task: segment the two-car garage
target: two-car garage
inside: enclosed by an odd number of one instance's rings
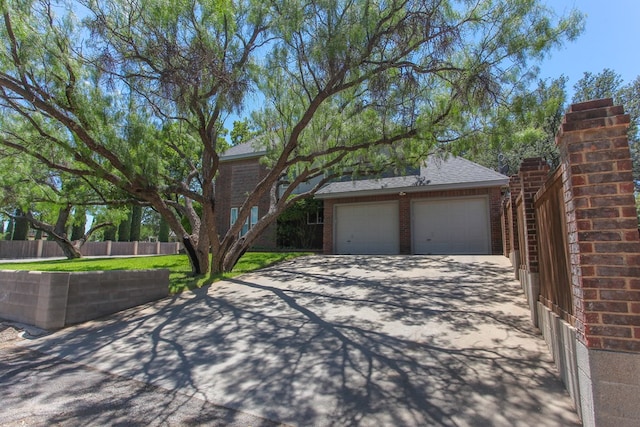
[[[453,156],[443,157],[432,156],[427,159],[417,174],[333,182],[318,190],[316,197],[324,201],[323,253],[330,254],[492,254],[502,252],[501,231],[501,192],[509,183],[509,178],[497,172],[465,159]]]
[[[333,252],[337,254],[400,254],[401,229],[409,229],[411,253],[416,254],[491,254],[491,229],[488,196],[474,197],[414,199],[410,201],[410,228],[403,224],[407,219],[401,218],[399,201],[393,201],[362,203],[339,203],[334,205],[333,221],[334,245]]]

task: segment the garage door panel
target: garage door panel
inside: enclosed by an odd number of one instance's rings
[[[399,254],[399,222],[398,202],[392,203],[376,203],[340,205],[336,205],[334,231],[335,229],[336,254]]]
[[[488,200],[484,198],[462,198],[460,199],[447,199],[416,201],[412,206],[412,218],[413,252],[417,254],[486,254],[490,253],[489,240]]]

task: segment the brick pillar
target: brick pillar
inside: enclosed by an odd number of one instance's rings
[[[523,241],[525,247],[520,247],[519,250],[524,252],[524,257],[519,256],[526,261],[519,269],[519,278],[528,300],[530,308],[532,321],[535,326],[538,326],[537,303],[540,288],[539,279],[539,265],[537,240],[537,229],[535,215],[534,196],[546,181],[549,173],[550,168],[543,158],[529,158],[524,159],[520,167],[519,175],[520,181],[520,194],[523,200],[524,212],[523,220],[525,233]]]
[[[328,255],[334,253],[333,242],[333,234],[334,236],[333,226],[334,200],[324,200],[323,205],[324,218],[323,231],[323,254]]]
[[[412,250],[411,227],[411,207],[410,198],[405,194],[401,194],[399,197],[399,220],[400,254],[405,255],[411,254]]]
[[[510,208],[507,212],[507,219],[510,232],[509,235],[510,243],[509,241],[510,251],[508,255],[514,268],[515,276],[517,280],[520,266],[519,239],[518,228],[516,223],[517,219],[517,199],[521,190],[521,183],[519,175],[514,175],[510,177],[509,185],[510,203]]]
[[[584,425],[638,425],[640,421],[640,406],[637,401],[640,394],[640,243],[638,235],[631,160],[627,138],[627,129],[630,119],[621,106],[613,106],[611,98],[572,105],[564,120],[556,140],[561,153],[565,194],[568,237],[572,278],[573,300],[578,342],[576,346],[582,412]]]
[[[509,257],[511,252],[511,238],[512,228],[509,224],[508,211],[511,209],[510,204],[510,196],[507,192],[502,200],[501,207],[501,220],[502,234],[503,254],[505,257]]]

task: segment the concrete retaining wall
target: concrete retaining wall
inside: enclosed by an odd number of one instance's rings
[[[577,341],[575,328],[561,318],[544,305],[539,302],[537,304],[539,328],[551,353],[562,380],[576,407],[578,414],[581,414],[581,400],[579,382],[579,375],[576,349]]]
[[[169,279],[169,269],[158,270],[71,272],[0,271],[0,318],[30,324],[45,329],[51,330],[93,319],[128,308],[162,298],[168,295]]]

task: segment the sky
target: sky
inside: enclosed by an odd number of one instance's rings
[[[622,76],[624,84],[631,83],[640,73],[640,52],[637,45],[640,40],[640,0],[546,0],[545,3],[559,14],[566,14],[572,9],[577,9],[586,14],[585,29],[576,41],[567,43],[561,48],[552,52],[550,57],[539,64],[540,70],[540,78],[556,78],[563,74],[569,78],[566,88],[572,95],[574,84],[582,77],[584,72],[598,73],[607,67]]]

